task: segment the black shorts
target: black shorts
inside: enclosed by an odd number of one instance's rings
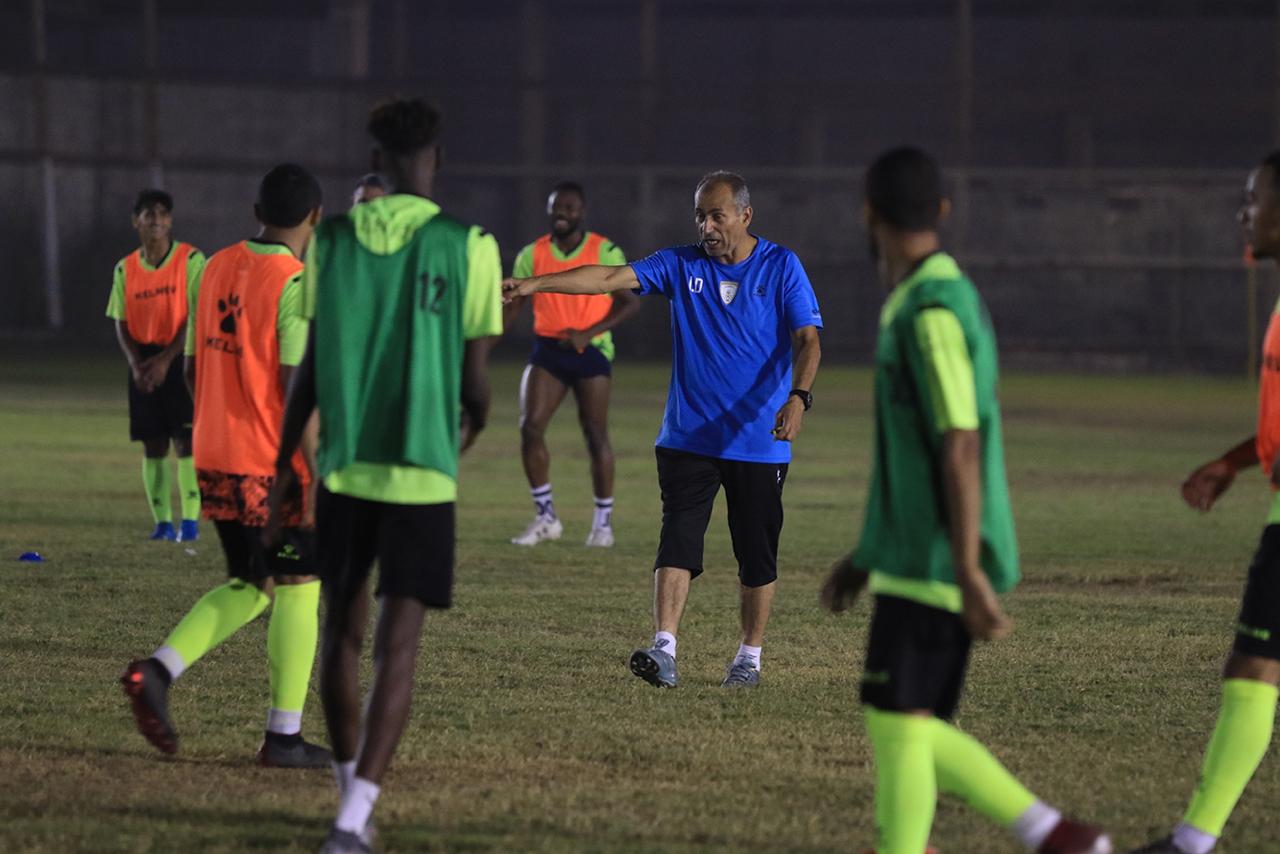
[[[782,492],[788,468],[786,463],[756,463],[715,458],[657,446],[656,455],[663,510],[663,519],[655,568],[670,567],[689,570],[694,578],[702,573],[704,538],[716,494],[723,484],[727,501],[728,519],[734,554],[739,566],[739,578],[745,587],[761,587],[776,580],[778,540],[783,523]]]
[[[144,393],[137,386],[130,371],[128,377],[128,388],[130,439],[134,441],[145,441],[174,438],[190,441],[193,421],[193,403],[184,379],[183,358],[177,357],[171,363],[163,383],[150,393]],[[144,359],[161,352],[163,348],[157,345],[141,345],[140,354]]]
[[[537,336],[529,363],[547,371],[563,384],[572,387],[577,380],[593,378],[599,376],[610,377],[612,372],[611,362],[598,347],[590,345],[580,354],[559,339]]]
[[[214,524],[220,539],[227,562],[228,576],[256,584],[270,577],[285,575],[316,575],[316,536],[313,530],[298,528],[282,528],[280,544],[272,548],[265,548],[261,542],[262,528],[244,525],[241,521],[215,520]]]
[[[860,695],[863,703],[884,711],[901,712],[926,709],[942,720],[950,720],[956,711],[963,685],[972,640],[959,615],[900,597],[876,595]]]
[[[451,604],[455,549],[455,504],[395,504],[368,500],[330,492],[322,485],[318,489],[317,512],[318,545],[320,550],[319,571],[329,603],[347,603],[359,594],[369,575],[375,558],[379,565],[379,578],[375,596],[412,597],[433,608],[448,608]]]
[[[1233,649],[1240,654],[1280,660],[1280,523],[1265,527],[1249,569]]]

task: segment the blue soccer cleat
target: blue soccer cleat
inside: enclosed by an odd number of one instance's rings
[[[748,660],[739,658],[734,660],[726,669],[726,676],[721,683],[722,687],[756,687],[760,681],[760,670]]]
[[[149,539],[155,541],[176,541],[178,537],[173,525],[169,520],[162,522],[158,522]]]
[[[180,524],[179,541],[184,542],[189,542],[198,540],[199,536],[198,520],[190,519],[183,519]]]
[[[656,687],[675,688],[678,684],[678,679],[675,658],[664,650],[656,647],[634,651],[630,660],[630,668],[633,674]]]

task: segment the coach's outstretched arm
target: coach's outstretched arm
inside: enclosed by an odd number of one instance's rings
[[[504,303],[540,292],[575,294],[603,294],[620,290],[637,288],[641,285],[631,266],[627,264],[620,266],[588,265],[561,272],[523,279],[515,278],[504,279],[502,286]]]

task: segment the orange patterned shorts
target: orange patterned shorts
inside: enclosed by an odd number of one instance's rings
[[[275,476],[245,475],[200,469],[197,473],[204,517],[211,520],[236,521],[248,527],[265,527],[268,519],[268,498]],[[303,517],[303,490],[295,478],[294,485],[286,496],[282,509],[282,527],[294,527],[301,525]]]

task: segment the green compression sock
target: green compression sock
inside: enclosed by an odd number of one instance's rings
[[[875,816],[877,831],[876,854],[921,854],[927,846],[936,800],[934,761],[932,751],[934,718],[883,711],[864,705],[866,728],[874,750],[876,775]]]
[[[1036,800],[1035,796],[1030,792],[977,740],[944,721],[934,720],[933,754],[938,786],[944,792],[961,798],[974,809],[1005,827],[1012,825]]]
[[[302,712],[305,703],[317,646],[320,581],[294,585],[277,584],[275,588],[275,603],[269,624],[267,645],[271,677],[271,704],[273,710],[285,712]]]
[[[255,586],[238,580],[233,580],[206,593],[183,618],[166,639],[165,646],[172,648],[181,658],[185,669],[259,615],[270,602],[270,598]]]
[[[144,487],[154,519],[157,523],[172,522],[172,513],[170,501],[170,481],[166,458],[143,458],[143,473]]]
[[[192,456],[177,458],[177,475],[180,492],[182,519],[187,520],[198,520],[201,507],[201,499],[196,471]]]
[[[1278,693],[1277,687],[1263,682],[1245,679],[1226,679],[1223,684],[1222,708],[1206,753],[1199,781],[1184,818],[1185,823],[1214,836],[1220,836],[1227,820],[1265,753],[1271,740]]]

